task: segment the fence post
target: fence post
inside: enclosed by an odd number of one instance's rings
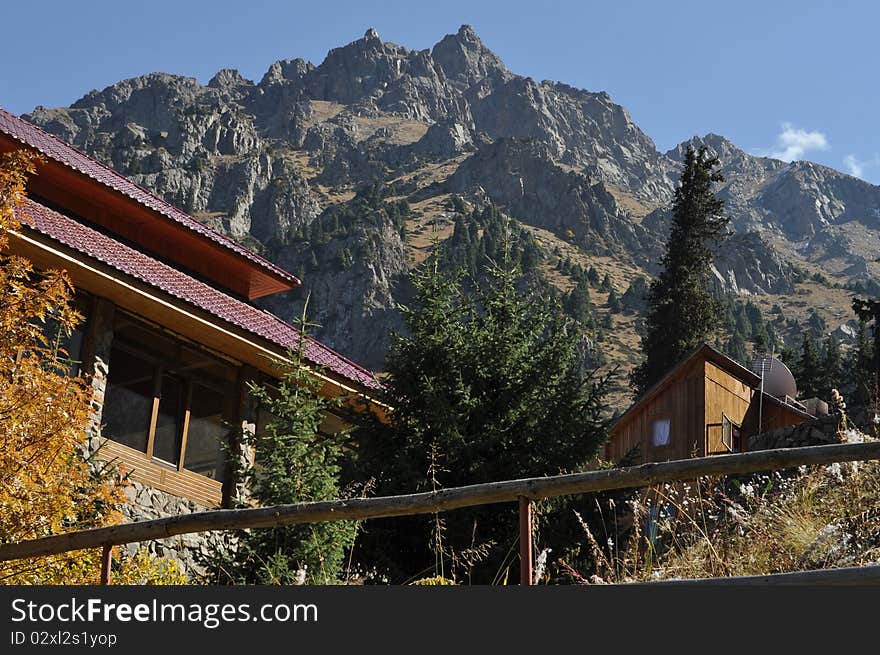
[[[112,552],[113,545],[104,545],[102,552],[100,585],[109,585],[111,578]]]
[[[524,496],[519,496],[519,516],[520,538],[520,585],[533,585],[532,523],[532,504],[530,499]]]

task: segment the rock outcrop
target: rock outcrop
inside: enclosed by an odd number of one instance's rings
[[[669,222],[668,212],[685,149],[704,145],[720,157],[726,182],[719,188],[734,234],[719,250],[713,273],[723,289],[741,294],[792,293],[798,276],[792,261],[807,262],[839,280],[875,289],[880,272],[875,252],[880,245],[880,188],[808,161],[788,163],[746,153],[721,136],[708,134],[663,153],[607,93],[577,89],[559,82],[535,80],[512,73],[467,25],[425,50],[412,50],[382,40],[373,28],[351,44],[331,50],[319,65],[295,58],[276,61],[256,83],[230,68],[218,72],[207,84],[185,77],[155,72],[88,93],[69,108],[38,108],[25,118],[83,149],[194,215],[303,276],[321,327],[315,335],[354,358],[380,368],[388,331],[400,325],[397,305],[407,294],[406,275],[424,247],[426,225],[440,226],[439,209],[451,193],[475,207],[490,201],[521,223],[548,231],[589,257],[608,257],[647,276],[656,274]],[[381,182],[388,194],[421,207],[408,218],[412,233],[386,223],[363,225],[317,245],[303,236],[338,209],[356,205],[360,188]],[[300,292],[265,301],[284,317],[293,317],[303,299]],[[622,300],[629,311],[640,311],[637,289]]]

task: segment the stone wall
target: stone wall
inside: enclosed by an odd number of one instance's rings
[[[120,547],[132,555],[143,545],[156,556],[175,560],[190,580],[201,575],[205,571],[200,564],[205,557],[228,550],[236,544],[228,532],[204,532],[176,536],[171,538],[140,543],[132,543]],[[128,502],[119,507],[126,521],[132,522],[204,511],[208,509],[186,499],[175,496],[134,481],[124,490]]]
[[[235,539],[227,532],[203,532],[176,536],[166,539],[120,545],[119,550],[133,556],[143,545],[152,555],[176,561],[183,573],[191,580],[199,577],[205,570],[200,564],[209,555],[231,549],[236,545]],[[190,500],[173,495],[138,482],[128,481],[124,489],[125,501],[118,508],[124,518],[124,522],[133,522],[205,511],[209,509]],[[92,455],[99,450],[104,438],[92,435],[83,448],[83,456],[92,466],[105,468],[107,464]]]
[[[797,425],[780,428],[750,437],[748,441],[748,451],[756,451],[772,449],[834,444],[844,442],[841,433],[841,416],[836,413]]]

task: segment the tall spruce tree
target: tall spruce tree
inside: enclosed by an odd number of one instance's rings
[[[565,297],[564,306],[565,311],[577,321],[586,325],[591,321],[592,313],[590,297],[589,285],[585,278],[581,277],[569,294]]]
[[[709,155],[704,145],[697,151],[688,146],[679,186],[674,195],[672,226],[662,264],[663,269],[659,277],[652,282],[648,295],[649,309],[641,345],[646,360],[631,372],[631,382],[635,397],[641,395],[691,351],[707,340],[718,326],[721,307],[710,291],[710,268],[713,257],[713,245],[724,236],[729,219],[723,215],[723,202],[713,193],[713,184],[723,181],[723,177],[716,169],[720,165],[717,157]]]
[[[799,395],[803,398],[817,397],[820,393],[823,379],[822,358],[817,342],[808,330],[803,336],[798,371],[797,380]]]
[[[844,391],[843,384],[848,381],[844,379],[843,372],[843,358],[839,340],[830,332],[826,337],[823,346],[821,374],[821,383],[818,390],[820,399],[830,401],[832,389],[836,389],[840,392]]]

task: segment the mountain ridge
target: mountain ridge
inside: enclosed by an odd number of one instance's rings
[[[749,154],[719,134],[694,137],[663,153],[610,95],[514,74],[467,24],[427,48],[416,51],[382,40],[372,27],[361,39],[331,50],[320,64],[288,58],[272,63],[259,81],[248,80],[235,69],[222,69],[204,85],[195,79],[160,72],[132,78],[88,93],[67,108],[38,107],[24,118],[67,140],[214,227],[299,274],[311,291],[320,339],[357,360],[380,369],[389,330],[402,328],[396,306],[407,297],[407,273],[427,255],[433,241],[449,238],[462,211],[493,204],[535,235],[542,250],[541,275],[563,293],[573,285],[571,277],[558,271],[564,256],[607,273],[619,295],[639,278],[656,274],[668,223],[668,211],[685,147],[705,145],[720,157],[725,181],[717,190],[731,218],[733,237],[720,249],[713,274],[720,287],[767,305],[802,302],[804,295],[822,297],[830,330],[848,322],[844,287],[875,288],[880,275],[876,254],[880,245],[880,187],[811,162],[786,162]],[[637,360],[638,321],[610,315],[603,292],[595,292],[594,306],[616,328],[606,344],[607,359],[629,364]],[[300,291],[269,300],[266,305],[284,317],[295,316],[304,299]],[[385,200],[364,200],[364,187],[382,188]],[[827,285],[815,288],[811,277],[830,279]]]

